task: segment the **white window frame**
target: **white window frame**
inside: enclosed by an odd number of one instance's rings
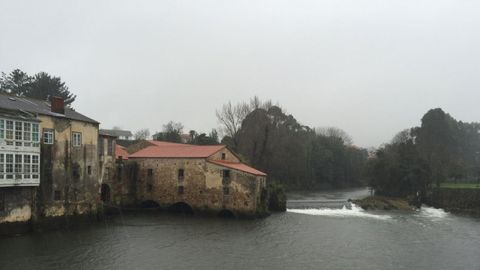
[[[4,139],[5,137],[5,119],[0,119],[0,139]]]
[[[49,145],[54,144],[55,137],[55,133],[53,129],[49,129],[45,128],[43,130],[43,144],[47,144]]]
[[[82,133],[78,132],[72,132],[72,143],[73,147],[80,147],[82,144]]]
[[[33,143],[39,143],[40,141],[40,133],[39,124],[37,123],[32,123],[32,127],[31,138]]]

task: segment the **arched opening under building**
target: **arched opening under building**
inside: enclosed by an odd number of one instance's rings
[[[194,213],[193,208],[188,204],[184,202],[178,202],[172,205],[168,208],[169,212],[174,213],[176,213],[188,215],[193,215]]]
[[[110,195],[111,197],[110,191],[110,187],[106,184],[102,184],[101,187],[101,200],[105,203],[111,202],[110,201]]]
[[[147,200],[140,203],[140,208],[147,209],[159,209],[160,207],[160,205],[156,202],[152,200]]]
[[[236,218],[235,214],[231,211],[227,209],[225,209],[221,210],[218,214],[218,217],[222,218],[231,219]]]

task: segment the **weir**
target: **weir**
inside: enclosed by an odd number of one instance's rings
[[[287,200],[287,208],[290,209],[307,209],[312,208],[319,209],[323,208],[340,209],[344,207],[351,207],[351,203],[346,200]]]

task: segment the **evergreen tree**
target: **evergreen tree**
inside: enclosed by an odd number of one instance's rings
[[[54,96],[62,97],[67,105],[73,104],[77,96],[70,92],[64,81],[63,83],[60,77],[51,76],[43,71],[32,76],[30,76],[26,73],[18,69],[15,69],[9,74],[2,73],[0,80],[0,93],[10,94],[21,97],[29,97],[44,100],[48,100]]]

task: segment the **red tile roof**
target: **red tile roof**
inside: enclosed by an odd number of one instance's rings
[[[120,157],[125,160],[128,159],[129,155],[125,148],[122,146],[117,144],[115,147],[116,160],[117,159],[121,158]]]
[[[239,162],[234,162],[222,160],[209,160],[209,162],[214,164],[233,169],[241,171],[255,175],[260,176],[267,176],[267,174],[244,164]]]
[[[154,145],[142,149],[130,155],[129,154],[129,158],[206,158],[225,148],[225,145],[216,145],[202,146],[185,144],[173,143],[157,141],[148,141]]]

